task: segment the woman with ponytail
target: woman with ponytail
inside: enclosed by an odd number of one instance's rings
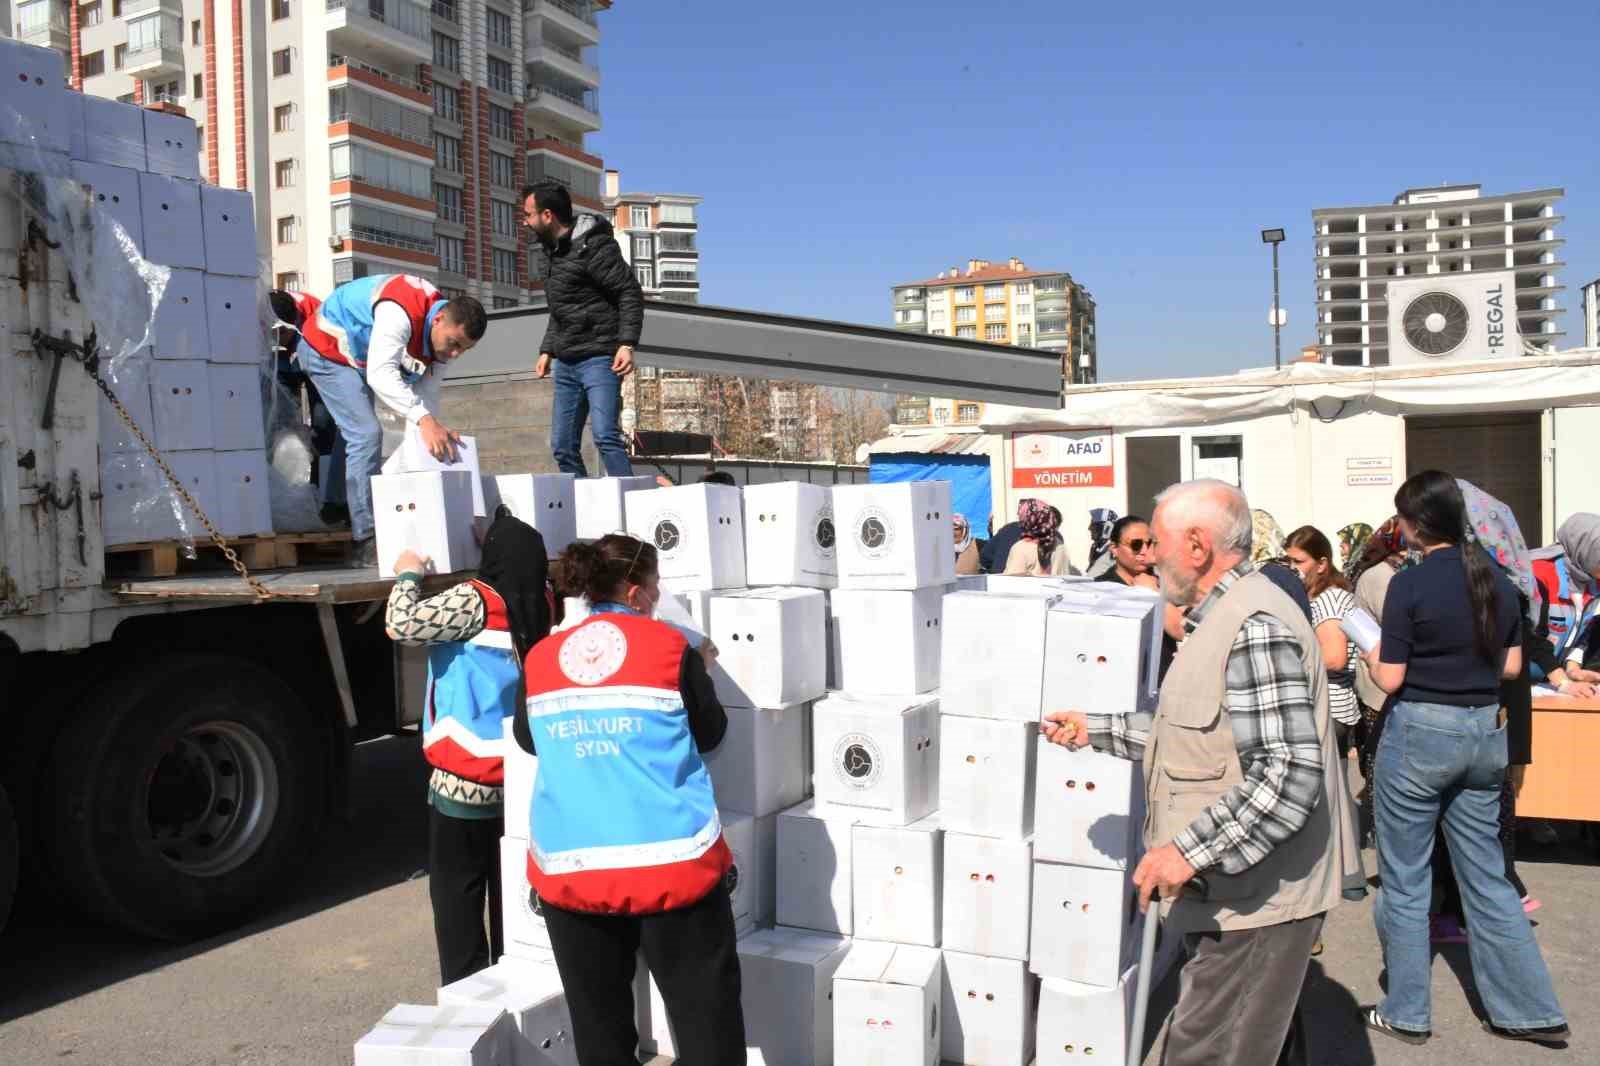
[[[1522,670],[1521,615],[1517,590],[1468,536],[1466,506],[1456,480],[1433,469],[1408,478],[1394,497],[1405,542],[1424,553],[1420,564],[1394,575],[1384,603],[1381,644],[1368,658],[1374,683],[1393,697],[1373,769],[1381,889],[1374,914],[1388,976],[1387,994],[1380,1004],[1363,1010],[1368,1028],[1415,1045],[1431,1037],[1429,913],[1435,826],[1442,826],[1460,885],[1471,934],[1468,943],[1475,983],[1487,1016],[1486,1030],[1504,1039],[1551,1043],[1565,1042],[1570,1033],[1519,895],[1506,877],[1498,835],[1502,783],[1507,769],[1507,738],[1500,698],[1500,680],[1518,677]]]
[[[655,547],[629,536],[615,534],[569,547],[555,563],[555,582],[562,595],[585,597],[592,612],[580,623],[535,645],[524,660],[525,708],[514,720],[515,742],[540,758],[531,807],[527,877],[540,902],[571,1015],[580,1066],[612,1066],[633,1061],[637,1041],[633,991],[637,956],[641,953],[662,994],[679,1061],[716,1066],[743,1066],[746,1060],[736,936],[727,878],[731,864],[703,754],[719,745],[728,726],[701,654],[678,629],[653,617],[661,595]]]

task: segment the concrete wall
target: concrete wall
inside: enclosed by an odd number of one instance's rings
[[[444,422],[454,430],[478,438],[481,470],[484,474],[536,473],[557,471],[549,446],[553,395],[552,380],[527,379],[458,385],[445,381],[441,391]],[[601,470],[586,428],[584,442],[584,462],[591,475]]]

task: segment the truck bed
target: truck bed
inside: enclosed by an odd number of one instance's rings
[[[376,567],[357,569],[330,567],[261,572],[252,575],[270,590],[275,599],[337,604],[386,600],[395,580],[379,576]],[[148,578],[138,577],[118,579],[112,588],[116,595],[128,601],[197,601],[195,605],[216,605],[229,602],[250,603],[255,601],[255,595],[245,581],[231,573]],[[439,591],[471,575],[465,574],[433,575],[424,580],[424,590]]]

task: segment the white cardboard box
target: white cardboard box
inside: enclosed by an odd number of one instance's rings
[[[944,837],[942,947],[967,953],[1026,961],[1028,957],[1032,871],[1032,847],[1027,840],[1004,840],[945,831]]]
[[[1030,968],[1040,976],[1113,987],[1136,953],[1139,925],[1134,893],[1125,871],[1097,869],[1036,861],[1034,867],[1033,902],[1030,935]]]
[[[759,1049],[767,1066],[829,1066],[833,1061],[833,977],[848,952],[850,941],[840,937],[801,930],[779,928],[758,931],[738,941],[742,979],[742,995],[747,1045]]]
[[[796,588],[763,588],[716,595],[710,634],[719,654],[711,673],[720,700],[727,706],[782,707],[820,698],[826,693],[826,599],[820,590]]]
[[[213,447],[220,451],[254,449],[264,451],[266,443],[263,409],[263,377],[260,367],[240,364],[209,364],[208,381],[212,404]]]
[[[257,296],[254,279],[206,274],[204,281],[204,295],[210,362],[248,364],[259,369],[263,365],[265,354],[262,330],[257,317]]]
[[[472,531],[473,519],[472,487],[478,477],[466,469],[442,471],[380,475],[371,478],[380,577],[393,576],[395,559],[408,547],[432,561],[434,571],[442,575],[475,568],[481,555]]]
[[[170,451],[166,456],[170,466],[191,496],[212,519],[221,512],[217,480],[216,453],[209,451]],[[179,525],[176,535],[202,540],[207,537],[205,529],[191,509],[172,493],[170,486],[163,482],[163,492],[167,494]]]
[[[831,619],[830,644],[836,672],[832,687],[858,694],[912,694],[936,690],[940,685],[943,601],[943,591],[937,587],[915,590],[837,589],[828,596]]]
[[[170,539],[177,535],[178,529],[173,507],[177,505],[158,466],[141,450],[109,454],[102,457],[100,478],[102,498],[99,505],[104,539],[107,546]]]
[[[836,537],[829,487],[798,482],[780,482],[761,485],[748,485],[743,489],[746,545],[746,581],[751,585],[800,586],[827,589],[837,585]]]
[[[678,589],[730,589],[745,586],[745,566],[741,495],[737,487],[705,483],[633,492],[627,500],[625,517],[628,533],[656,546],[660,576]]]
[[[1025,961],[1008,958],[992,958],[945,948],[943,954],[943,1008],[941,1054],[943,1061],[978,1066],[1027,1066],[1033,1055],[1038,979],[1028,971]],[[1122,1060],[1111,1060],[1114,1066]]]
[[[728,811],[723,817],[724,838],[733,857],[731,884],[731,899],[737,934],[741,936],[772,924],[776,869],[776,816],[757,817]]]
[[[576,512],[576,537],[581,540],[592,541],[607,535],[627,531],[625,497],[633,492],[652,490],[657,486],[653,478],[646,476],[575,478],[574,493]]]
[[[543,915],[536,907],[535,896],[527,879],[528,843],[526,839],[503,836],[500,842],[501,851],[500,870],[504,955],[513,958],[524,958],[538,961],[546,958],[551,946]]]
[[[141,172],[147,169],[143,107],[85,93],[82,99],[84,150],[82,158],[90,163],[111,165]]]
[[[517,743],[513,734],[514,718],[508,715],[503,721],[504,767],[504,836],[522,841],[524,847],[531,838],[530,815],[538,762],[537,756],[525,752]]]
[[[248,190],[225,188],[208,184],[201,186],[201,203],[205,264],[208,274],[235,276],[254,279],[260,276],[261,270],[258,254],[252,195]]]
[[[578,1066],[570,1016],[558,970],[554,964],[520,959],[505,958],[488,968],[438,990],[439,1006],[470,1006],[498,1008],[505,1011],[524,1039],[549,1060],[562,1066]]]
[[[806,801],[776,815],[777,874],[776,883],[776,919],[780,925],[851,935],[853,931],[853,855],[852,830],[856,820],[849,812],[820,810],[814,802]]]
[[[273,532],[268,466],[264,449],[215,452],[217,510],[211,516],[225,536],[269,535]]]
[[[1049,600],[1043,597],[986,593],[958,592],[945,596],[943,606],[943,652],[941,660],[941,695],[943,707],[951,714],[1037,722],[1040,718],[1044,679],[1045,629]]]
[[[65,88],[66,74],[63,55],[53,49],[36,47],[0,37],[0,83],[5,86],[6,104],[0,107],[0,143],[22,146],[26,150],[15,159],[26,163],[33,152],[66,154],[72,146],[74,123],[81,121],[81,111],[70,106],[73,93]]]
[[[1035,853],[1039,860],[1115,870],[1131,869],[1138,861],[1143,827],[1143,775],[1140,763],[1088,750],[1071,751],[1041,738],[1037,742],[1038,762],[1035,810],[1047,812],[1036,824]]]
[[[89,203],[95,212],[93,218],[96,225],[102,224],[102,220],[120,225],[137,250],[143,248],[143,226],[138,171],[123,166],[77,161],[71,163],[72,177],[85,187]],[[84,102],[117,103],[86,95]],[[138,119],[138,108],[131,108],[135,113]],[[116,243],[102,247],[118,247]]]
[[[840,588],[912,589],[951,583],[954,579],[954,555],[949,482],[911,482],[890,484],[836,485],[833,489],[835,521],[838,531],[838,572]]]
[[[855,935],[865,938],[934,947],[939,946],[943,856],[942,833],[936,814],[906,827],[893,827],[858,824],[852,830],[852,874]]]
[[[140,177],[141,206],[144,236],[144,257],[152,263],[201,270],[205,267],[203,242],[195,228],[200,212],[199,185],[194,182],[157,173],[142,173]],[[157,113],[146,111],[146,119]]]
[[[514,1056],[520,1036],[511,1018],[499,1007],[462,1005],[430,1006],[401,1004],[391,1009],[373,1029],[359,1039],[354,1046],[354,1066],[517,1066]]]
[[[936,949],[856,939],[834,976],[834,1066],[937,1066],[941,1044],[942,958]]]
[[[1093,587],[1096,583],[1086,577],[1074,575],[1046,575],[1038,576],[991,574],[986,576],[983,591],[1008,595],[1027,595],[1052,597],[1083,587]]]
[[[922,818],[936,807],[939,789],[939,699],[927,697],[857,697],[835,692],[813,706],[814,795],[821,803],[876,812],[879,820],[905,824]]]
[[[153,414],[150,392],[150,360],[137,357],[124,360],[121,366],[117,368],[115,380],[107,379],[122,404],[145,433],[153,432]],[[103,456],[115,452],[143,451],[143,446],[101,393],[98,398],[100,443]]]
[[[1146,595],[1121,595],[1101,598],[1091,606],[1077,604],[1070,596],[1052,606],[1045,629],[1046,643],[1045,691],[1052,693],[1072,693],[1073,707],[1097,713],[1113,714],[1153,709],[1153,698],[1143,683],[1151,662],[1151,642],[1161,609],[1159,596],[1149,590],[1135,590]]]
[[[661,587],[663,594],[672,596],[689,616],[694,626],[700,633],[710,635],[711,603],[717,593],[711,590],[684,590],[671,588],[667,582],[662,582]]]
[[[941,718],[939,787],[941,820],[948,831],[1022,840],[1033,832],[1037,725],[1033,723],[943,714]]]
[[[1123,1063],[1127,1061],[1137,986],[1138,968],[1136,964],[1123,972],[1113,988],[1045,978],[1040,988],[1037,1033],[1037,1066],[1079,1066],[1087,1060]]]
[[[205,360],[211,349],[205,293],[204,276],[199,270],[173,269],[153,313],[153,325],[150,338],[156,360]]]
[[[544,540],[547,556],[554,560],[575,539],[576,511],[574,496],[575,476],[568,474],[485,475],[482,489],[487,515],[492,517],[499,505],[505,504],[517,518],[536,529]]]
[[[989,582],[992,575],[981,574],[957,574],[955,581],[955,588],[949,591],[965,591],[984,592],[989,590]]]
[[[805,799],[805,767],[802,753],[806,740],[806,715],[802,704],[781,708],[727,707],[728,729],[720,745],[702,756],[711,779],[719,808],[759,816],[775,813]]]
[[[423,443],[419,432],[414,426],[407,429],[401,445],[383,464],[383,474],[443,471],[467,471],[471,476],[472,514],[479,517],[488,516],[475,437],[463,435],[456,443],[458,457],[452,462],[435,459]]]
[[[147,109],[143,112],[145,128],[145,147],[149,172],[159,175],[167,175],[195,182],[200,181],[199,160],[200,145],[194,119],[184,116]]]

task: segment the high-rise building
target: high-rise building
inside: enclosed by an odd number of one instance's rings
[[[1555,208],[1565,189],[1553,188],[1485,197],[1479,184],[1411,188],[1396,196],[1392,204],[1314,209],[1317,335],[1324,361],[1340,365],[1385,365],[1389,362],[1387,287],[1391,278],[1478,271],[1514,271],[1518,325],[1524,341],[1549,350],[1563,333],[1558,322],[1560,247],[1565,243],[1554,231],[1562,220]]]
[[[619,171],[607,170],[604,177],[603,200],[606,212],[615,229],[626,260],[633,266],[646,296],[677,302],[699,303],[698,207],[703,198],[689,194],[622,191]]]
[[[278,286],[325,292],[340,282],[371,273],[406,271],[433,277],[445,291],[475,295],[490,307],[523,301],[531,288],[518,194],[523,184],[549,177],[569,186],[576,204],[601,211],[602,160],[585,152],[585,137],[600,127],[597,12],[611,7],[607,0],[207,0],[24,0],[14,6],[16,36],[66,52],[74,88],[145,105],[183,108],[201,127],[201,173],[210,182],[253,190],[262,247],[270,249],[271,277]]]

